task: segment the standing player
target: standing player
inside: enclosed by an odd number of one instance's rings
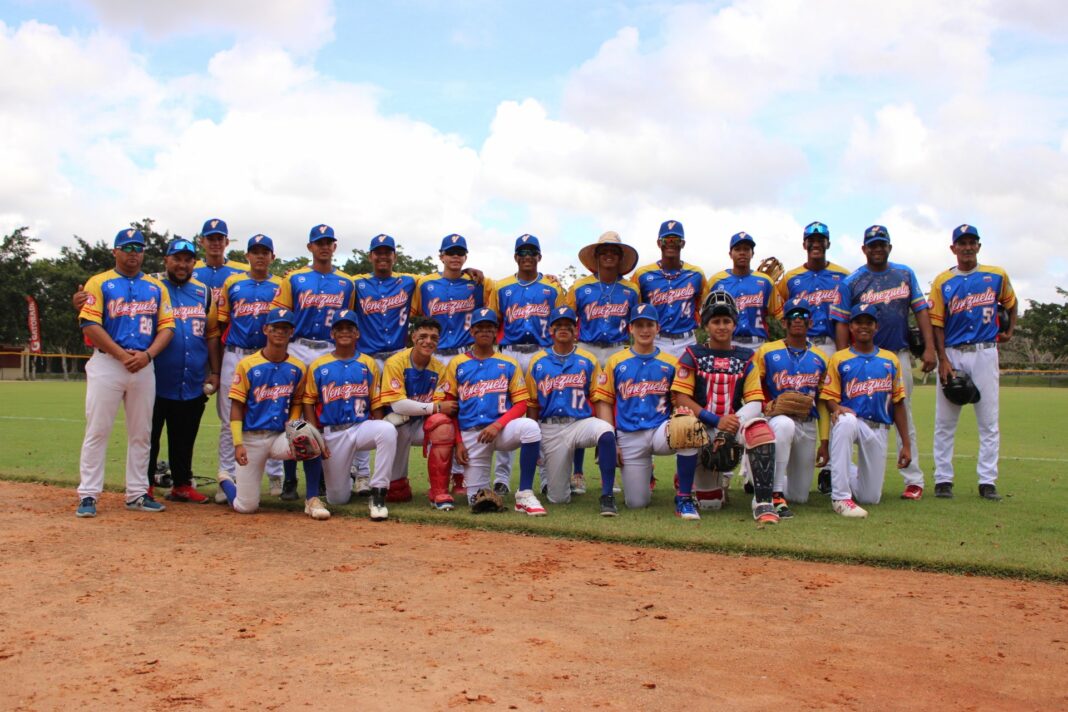
[[[458,400],[456,461],[465,466],[463,473],[469,501],[473,505],[486,498],[490,487],[490,462],[493,451],[520,449],[520,483],[515,495],[515,510],[531,516],[544,516],[546,512],[533,492],[533,481],[540,450],[541,432],[536,422],[526,417],[528,392],[517,362],[512,357],[496,353],[495,345],[498,322],[495,312],[487,308],[479,308],[472,316],[473,347],[450,362],[434,396],[437,401]]]
[[[839,302],[831,306],[830,315],[836,326],[836,341],[839,351],[849,346],[849,315],[855,304],[877,305],[879,322],[874,341],[877,347],[895,353],[901,367],[906,396],[905,402],[910,440],[914,450],[918,450],[915,425],[911,409],[913,382],[908,334],[908,315],[912,311],[925,342],[925,348],[922,359],[924,372],[930,372],[936,365],[934,343],[927,300],[912,269],[902,264],[889,262],[888,258],[892,247],[887,229],[879,224],[866,229],[862,249],[868,262],[841,282]],[[901,473],[906,486],[900,498],[911,500],[919,500],[923,493],[924,475],[919,466],[919,458],[915,457]]]
[[[359,335],[355,314],[347,309],[335,314],[331,331],[335,346],[332,353],[317,359],[311,364],[303,400],[305,420],[321,428],[327,447],[324,475],[328,504],[347,504],[352,493],[349,469],[356,451],[376,450],[376,457],[369,502],[370,518],[376,522],[387,519],[386,495],[390,480],[396,448],[397,432],[394,426],[378,418],[382,415],[379,399],[380,375],[373,359],[357,351],[356,346]]]
[[[864,518],[868,513],[855,502],[876,504],[880,501],[886,465],[887,433],[892,424],[896,426],[901,444],[897,460],[899,469],[907,467],[911,457],[904,389],[899,362],[894,354],[875,345],[874,336],[878,327],[878,308],[872,305],[858,304],[851,309],[849,327],[854,346],[837,352],[829,361],[826,380],[820,396],[831,416],[830,448],[832,480],[832,505],[835,512],[847,518]],[[858,446],[857,467],[851,468],[853,444]]]
[[[262,350],[241,360],[237,365],[229,395],[232,407],[230,425],[235,446],[235,459],[238,465],[235,477],[223,474],[220,478],[220,486],[234,510],[240,513],[254,513],[259,507],[261,484],[266,461],[271,458],[289,461],[293,456],[285,430],[286,422],[300,418],[306,378],[305,366],[287,351],[296,319],[289,309],[274,308],[268,315],[263,329],[268,340]],[[331,515],[316,495],[320,488],[322,476],[322,457],[304,460],[307,489],[304,513],[316,520],[327,520]]]
[[[732,296],[738,312],[738,322],[731,343],[755,350],[769,338],[767,323],[768,315],[781,313],[781,307],[774,283],[769,276],[751,269],[755,246],[755,239],[746,232],[741,232],[730,237],[729,254],[733,267],[715,274],[709,279],[712,291],[723,290]]]
[[[579,251],[579,259],[591,274],[576,281],[565,296],[565,304],[577,313],[579,321],[579,345],[597,358],[599,364],[603,366],[610,357],[628,344],[628,318],[632,310],[640,301],[639,287],[623,277],[637,265],[638,253],[634,248],[623,243],[617,232],[609,231],[601,235],[597,242],[586,246]]]
[[[531,360],[527,375],[529,394],[528,417],[540,421],[542,436],[542,454],[549,501],[553,503],[566,503],[570,501],[571,491],[569,477],[575,449],[581,447],[596,447],[601,474],[600,515],[615,516],[617,512],[613,491],[617,445],[612,423],[594,416],[591,404],[591,393],[600,373],[595,356],[576,346],[576,315],[568,306],[554,308],[549,321],[549,329],[553,342],[551,347],[538,352]]]
[[[204,253],[204,259],[197,262],[194,267],[194,278],[207,286],[212,292],[212,303],[219,304],[222,286],[230,276],[248,271],[250,265],[226,259],[226,249],[229,243],[227,223],[219,218],[211,218],[203,224],[199,241]],[[226,418],[230,417],[228,412]]]
[[[940,381],[945,384],[956,374],[966,374],[978,389],[980,397],[975,406],[979,435],[979,449],[977,467],[980,497],[991,500],[1001,500],[996,488],[1000,438],[998,426],[999,404],[999,357],[996,343],[1011,340],[1017,317],[1017,301],[1008,276],[1002,268],[978,264],[977,257],[981,247],[979,234],[975,226],[964,224],[953,231],[951,250],[957,259],[957,266],[939,274],[933,282],[930,295],[934,341],[938,356]],[[935,497],[953,497],[953,454],[956,429],[962,407],[948,400],[940,387],[936,393],[936,418],[934,438],[935,476]],[[1008,324],[999,336],[997,318],[998,305],[1008,310]]]
[[[168,293],[159,281],[141,272],[145,242],[142,232],[134,229],[123,229],[115,236],[113,252],[116,268],[93,276],[83,288],[89,294],[78,317],[84,335],[96,348],[86,367],[87,382],[86,403],[87,426],[81,451],[78,517],[96,517],[96,501],[103,489],[107,443],[120,403],[124,403],[127,424],[126,487],[126,508],[157,513],[166,509],[149,495],[148,464],[153,404],[155,396],[155,377],[152,361],[173,338],[174,325]]]
[[[811,312],[811,324],[808,335],[809,341],[829,359],[837,351],[835,328],[829,313],[830,308],[840,297],[838,289],[840,283],[849,273],[845,268],[827,261],[826,254],[830,244],[829,228],[821,222],[814,222],[805,227],[803,242],[808,260],[802,265],[787,272],[775,286],[779,305],[792,299],[803,298],[808,302]],[[776,312],[776,316],[781,316],[781,312]]]
[[[639,286],[641,301],[655,306],[660,320],[660,330],[656,339],[656,346],[678,358],[684,352],[686,347],[694,343],[700,306],[707,292],[708,283],[702,270],[681,260],[681,251],[685,245],[684,230],[681,222],[670,220],[664,222],[660,227],[657,244],[661,252],[661,258],[658,262],[640,267],[635,273],[633,281]]]
[[[248,240],[246,254],[250,265],[247,272],[236,273],[227,278],[220,291],[217,311],[219,330],[225,332],[224,345],[222,349],[220,381],[228,389],[217,396],[219,416],[227,425],[221,429],[218,449],[219,471],[233,478],[236,471],[233,440],[229,422],[231,406],[228,393],[238,361],[255,353],[266,345],[265,322],[281,282],[280,278],[270,274],[269,268],[275,258],[272,238],[258,233]],[[269,459],[266,466],[272,497],[282,494],[283,467],[279,460]],[[216,495],[216,502],[225,503],[225,496],[220,489]]]

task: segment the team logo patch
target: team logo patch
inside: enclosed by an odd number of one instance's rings
[[[598,377],[598,384],[603,385],[607,384],[608,379],[607,374],[601,373]]]
[[[399,389],[402,385],[400,381],[396,378],[392,378],[390,382],[390,384],[391,388],[395,389]]]
[[[241,380],[241,376],[239,373],[235,373],[233,378],[232,381],[233,384],[240,384]]]
[[[776,362],[777,362],[780,360],[780,356],[778,354],[774,354],[773,356],[772,354],[772,360]]]
[[[324,234],[328,228],[326,225],[321,225],[317,227],[320,234]]]
[[[92,306],[96,304],[96,299],[94,295],[90,294],[87,297],[85,304],[87,306]]]

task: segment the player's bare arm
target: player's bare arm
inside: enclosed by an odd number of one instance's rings
[[[934,370],[937,365],[937,356],[934,343],[933,328],[927,308],[916,313],[915,316],[917,323],[925,342],[925,348],[921,359],[923,372],[928,373]],[[843,324],[839,324],[840,329]]]
[[[231,408],[230,415],[231,427],[236,431],[241,429],[244,419],[246,408],[245,403],[237,400],[231,399]],[[235,438],[235,461],[240,465],[244,466],[248,464],[248,456],[247,451],[243,443],[237,442]]]

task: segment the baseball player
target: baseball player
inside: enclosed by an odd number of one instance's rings
[[[579,345],[597,358],[599,364],[604,366],[610,357],[628,344],[628,316],[640,300],[640,291],[635,283],[624,278],[636,265],[639,255],[634,248],[623,243],[617,232],[609,231],[601,235],[597,242],[586,246],[579,251],[579,260],[592,273],[576,281],[567,292],[564,301],[579,317]]]
[[[437,320],[420,317],[412,322],[411,337],[413,346],[394,355],[387,360],[383,371],[380,404],[390,412],[385,419],[394,423],[397,431],[397,450],[390,479],[387,501],[409,501],[412,495],[407,471],[411,445],[423,445],[428,458],[427,466],[429,483],[428,497],[432,506],[441,511],[454,510],[454,500],[449,491],[450,468],[456,437],[453,419],[459,410],[456,400],[434,400],[433,396],[446,368],[433,356],[438,346],[441,327]]]
[[[392,235],[380,234],[371,239],[367,253],[373,269],[372,274],[360,274],[353,276],[355,295],[353,310],[357,316],[359,336],[357,350],[373,358],[381,374],[388,358],[405,348],[412,301],[418,276],[393,272],[396,261],[396,244]],[[356,492],[362,494],[368,492],[370,487],[370,456],[367,450],[357,450],[352,470]],[[391,489],[389,501],[397,501],[400,491]]]
[[[812,321],[808,336],[811,344],[821,350],[828,359],[837,351],[835,326],[829,315],[830,306],[839,299],[839,282],[850,274],[845,268],[827,261],[826,254],[830,244],[829,228],[821,222],[814,222],[805,227],[803,241],[808,260],[802,265],[787,272],[775,286],[779,305],[796,298],[803,298],[809,303]],[[774,315],[781,317],[781,311],[777,310]]]
[[[226,259],[226,249],[229,243],[227,223],[219,218],[212,218],[203,223],[199,243],[204,252],[204,259],[196,262],[192,276],[212,290],[212,304],[220,303],[220,293],[225,282],[231,275],[244,273],[250,269],[248,264]],[[229,413],[225,416],[228,420]]]
[[[335,346],[333,352],[315,360],[309,368],[307,385],[304,392],[304,419],[321,429],[327,446],[324,473],[327,501],[331,504],[347,504],[352,494],[349,472],[355,451],[375,449],[376,455],[369,502],[370,518],[375,521],[385,520],[388,516],[386,501],[397,443],[397,431],[394,425],[378,418],[383,414],[379,402],[380,374],[374,360],[356,349],[359,333],[356,314],[348,310],[342,310],[334,315],[331,332]]]
[[[746,403],[759,401],[772,406],[785,393],[804,394],[812,403],[805,412],[772,415],[768,408],[769,424],[775,435],[775,465],[773,503],[780,520],[793,517],[787,500],[802,503],[807,502],[813,478],[813,462],[818,467],[824,467],[829,459],[829,423],[825,407],[819,401],[819,393],[827,372],[827,360],[821,351],[811,348],[806,337],[811,319],[810,307],[805,299],[793,299],[783,307],[787,334],[783,340],[765,343],[758,348],[753,358],[753,367],[745,379],[743,397]]]
[[[677,359],[654,345],[659,328],[657,309],[650,304],[637,304],[629,314],[629,331],[634,340],[633,345],[611,356],[598,378],[593,394],[597,416],[616,427],[625,505],[632,508],[649,506],[651,499],[652,456],[674,454],[667,441],[667,423],[670,411],[670,388],[676,374]],[[688,493],[675,498],[676,515],[688,520],[700,518]]]
[[[594,416],[591,404],[591,391],[601,372],[594,356],[576,345],[577,318],[573,310],[566,306],[555,307],[549,319],[549,329],[552,340],[552,346],[535,354],[531,360],[526,379],[529,392],[528,416],[540,422],[542,437],[542,457],[549,501],[553,503],[569,503],[572,490],[569,476],[576,448],[596,447],[601,474],[600,515],[616,516],[618,512],[613,492],[617,445],[612,423]]]
[[[287,461],[294,457],[285,429],[286,422],[300,418],[306,378],[305,365],[286,351],[297,319],[289,309],[273,308],[266,318],[264,329],[267,340],[262,350],[241,360],[237,365],[229,394],[231,403],[231,427],[238,467],[234,477],[220,472],[219,485],[233,509],[241,514],[257,512],[260,500],[260,486],[266,462],[270,458]],[[322,478],[322,457],[315,457],[304,461],[308,495],[305,502],[305,514],[316,520],[327,520],[331,515],[315,494],[319,492]]]
[[[660,319],[660,330],[656,339],[656,346],[678,358],[695,339],[700,307],[708,290],[708,283],[702,270],[681,260],[681,252],[685,244],[684,228],[681,222],[670,220],[661,223],[657,242],[662,258],[656,263],[638,267],[633,280],[639,286],[641,301],[655,306]]]
[[[518,363],[510,357],[496,352],[495,348],[498,320],[494,310],[484,307],[476,310],[471,317],[471,327],[474,343],[470,349],[450,362],[434,396],[437,401],[458,400],[456,459],[463,467],[469,502],[473,504],[487,495],[483,490],[490,488],[490,459],[494,451],[520,449],[520,483],[515,495],[515,511],[532,516],[547,515],[532,489],[542,435],[537,423],[526,417],[528,394]]]
[[[226,279],[220,291],[217,311],[219,330],[226,332],[222,350],[220,383],[231,384],[238,361],[262,349],[267,342],[263,327],[281,282],[280,278],[270,274],[269,267],[275,258],[273,241],[269,236],[258,234],[248,239],[246,254],[250,266],[247,272],[235,273]],[[221,429],[218,448],[219,470],[233,477],[236,471],[233,441],[229,421],[231,407],[227,391],[216,398],[219,416],[228,426]],[[272,497],[282,494],[283,467],[281,461],[269,458],[266,468]],[[220,489],[215,498],[222,504],[225,500],[225,496]]]
[[[709,280],[711,291],[724,290],[733,297],[738,313],[738,321],[732,343],[756,350],[768,339],[767,319],[769,314],[781,313],[781,307],[773,280],[768,275],[752,270],[751,265],[755,249],[755,240],[749,233],[739,232],[731,237],[729,245],[729,255],[732,261],[732,267],[712,275]]]
[[[856,503],[876,504],[880,501],[886,465],[887,433],[892,424],[896,426],[901,444],[897,459],[899,469],[908,467],[911,457],[911,444],[909,440],[904,388],[900,365],[894,353],[875,346],[874,337],[878,327],[878,306],[857,303],[851,310],[849,328],[853,346],[837,352],[830,360],[824,385],[819,395],[831,417],[830,448],[832,487],[832,505],[835,512],[847,518],[865,518],[868,512]],[[858,449],[856,468],[851,467],[852,451],[855,444]]]
[[[168,291],[159,281],[141,272],[145,239],[138,229],[119,230],[114,242],[115,269],[92,276],[83,289],[89,294],[78,317],[84,336],[94,345],[94,352],[87,364],[86,431],[81,451],[78,517],[96,517],[96,501],[103,489],[107,443],[120,403],[124,404],[127,426],[126,509],[153,512],[163,511],[166,507],[154,500],[149,492],[148,467],[153,403],[155,398],[155,376],[152,361],[168,345],[174,334],[174,323]]]
[[[312,256],[311,266],[294,270],[283,277],[272,306],[289,310],[293,313],[296,322],[288,352],[306,365],[332,351],[331,329],[334,317],[342,310],[352,309],[354,288],[351,278],[334,267],[332,260],[338,246],[333,228],[320,223],[310,230],[307,247]],[[281,499],[292,500],[298,499],[295,461],[288,460],[283,463],[285,472]],[[369,495],[369,489],[356,492],[362,496]]]
[[[830,315],[836,326],[836,341],[839,351],[849,345],[849,315],[855,304],[870,304],[878,306],[878,328],[875,335],[875,346],[895,353],[901,366],[906,395],[905,403],[910,439],[914,449],[918,449],[915,426],[911,408],[911,397],[913,389],[912,362],[908,334],[908,314],[912,312],[926,344],[922,359],[924,372],[930,372],[936,365],[934,342],[926,298],[912,269],[902,264],[890,262],[888,258],[892,249],[889,233],[883,225],[873,225],[865,231],[862,249],[868,262],[840,282],[840,300],[830,308]],[[924,476],[917,456],[901,473],[906,486],[900,498],[917,501],[923,494]]]
[[[982,245],[976,226],[964,224],[953,230],[951,250],[956,257],[957,265],[935,277],[930,294],[930,315],[937,354],[940,381],[945,384],[956,372],[968,375],[979,390],[979,399],[975,406],[979,435],[979,449],[977,467],[980,497],[990,500],[1001,500],[996,488],[1000,438],[998,425],[999,385],[999,357],[996,343],[1011,340],[1017,317],[1017,300],[1007,274],[1002,268],[978,264],[977,257]],[[953,497],[953,457],[955,433],[962,406],[950,402],[939,387],[936,391],[936,417],[934,437],[935,481],[935,497]],[[999,335],[998,305],[1008,311],[1008,323]]]

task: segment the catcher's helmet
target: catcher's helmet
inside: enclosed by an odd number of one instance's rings
[[[968,374],[955,372],[953,376],[942,386],[944,394],[949,401],[957,405],[962,406],[971,403],[976,403],[980,401],[981,394]]]
[[[716,316],[729,316],[736,324],[738,320],[738,312],[736,304],[732,296],[727,292],[723,290],[718,290],[710,293],[704,302],[701,311],[701,324],[704,325],[711,319]]]

